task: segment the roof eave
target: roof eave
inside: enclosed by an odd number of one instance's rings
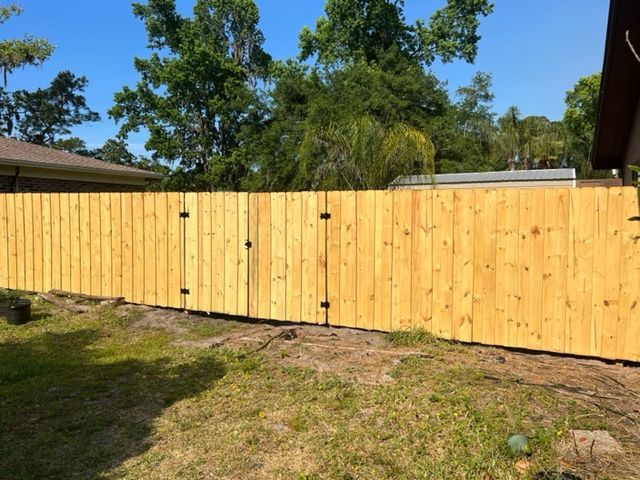
[[[612,67],[613,55],[613,48],[615,36],[615,29],[614,27],[618,17],[618,0],[611,0],[610,2],[606,36],[600,89],[599,93],[598,108],[596,119],[596,128],[594,134],[594,141],[590,153],[590,161],[594,169],[604,169],[615,168],[621,159],[604,159],[598,156],[602,131],[605,93],[608,87],[610,72]]]
[[[102,169],[80,166],[74,166],[46,163],[47,162],[28,161],[12,159],[0,158],[0,165],[27,167],[32,167],[55,170],[62,171],[79,172],[94,173],[108,175],[130,177],[149,179],[162,179],[164,175],[154,172],[140,170],[136,171],[129,171]]]
[[[621,169],[625,163],[634,123],[637,117],[640,94],[640,66],[630,47],[627,32],[632,35],[631,41],[638,41],[637,24],[640,20],[640,3],[636,0],[611,0],[610,4],[599,98],[595,132],[590,155],[591,163],[595,169]]]

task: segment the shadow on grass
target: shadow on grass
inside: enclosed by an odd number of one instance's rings
[[[175,402],[198,394],[224,375],[224,366],[217,359],[206,357],[179,364],[167,358],[149,360],[129,359],[110,361],[101,356],[91,344],[101,336],[97,330],[87,329],[63,334],[44,334],[28,342],[0,344],[0,478],[93,478],[107,472],[149,448],[154,419]]]
[[[52,314],[50,312],[42,311],[37,311],[32,313],[31,320],[29,321],[34,322],[36,322],[46,320],[52,318]]]

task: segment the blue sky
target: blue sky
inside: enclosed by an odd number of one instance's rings
[[[458,62],[446,65],[436,64],[431,68],[439,78],[447,81],[452,93],[458,86],[467,84],[477,70],[493,73],[494,110],[501,115],[510,105],[517,105],[524,115],[545,115],[552,119],[561,119],[564,109],[564,96],[579,77],[601,70],[609,0],[495,0],[495,12],[483,21],[480,31],[482,37],[475,65]],[[19,37],[26,33],[46,37],[58,47],[52,58],[41,68],[29,68],[15,73],[9,80],[9,89],[31,89],[47,85],[59,70],[69,69],[78,75],[86,75],[90,81],[86,94],[89,105],[103,116],[102,122],[76,128],[74,134],[84,138],[90,147],[96,147],[115,134],[117,127],[105,114],[113,102],[113,94],[124,85],[134,85],[138,78],[132,64],[134,56],[147,56],[146,38],[142,22],[133,17],[129,0],[88,1],[84,0],[16,0],[24,9],[22,16],[12,19],[0,27],[1,38]],[[266,49],[276,58],[283,59],[297,55],[298,33],[304,25],[312,26],[323,11],[324,0],[257,0],[261,15],[261,26],[266,38]],[[446,0],[406,0],[407,19],[426,18]],[[131,149],[137,153],[143,152],[144,136],[139,136],[131,141]],[[187,15],[190,11],[194,0],[178,0],[179,9]]]

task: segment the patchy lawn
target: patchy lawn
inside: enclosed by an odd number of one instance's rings
[[[144,307],[89,305],[84,313],[71,313],[35,298],[33,323],[15,328],[0,320],[0,478],[298,479],[383,479],[638,478],[640,471],[634,461],[640,451],[640,375],[638,369],[590,361],[439,342],[423,332],[384,334],[319,327],[239,323]],[[573,429],[607,429],[622,445],[626,454],[616,457],[578,458],[566,434]],[[530,436],[533,453],[524,464],[509,452],[505,440],[515,432]]]

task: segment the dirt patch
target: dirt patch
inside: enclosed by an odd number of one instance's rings
[[[116,311],[117,315],[130,321],[130,327],[135,330],[144,330],[155,329],[164,331],[175,336],[175,344],[198,347],[209,347],[211,342],[219,335],[224,338],[223,332],[245,327],[247,324],[227,320],[216,317],[199,315],[177,310],[156,308],[146,306],[126,304],[118,307]]]
[[[382,333],[309,325],[292,325],[254,324],[236,324],[233,329],[216,336],[192,340],[178,339],[175,344],[211,348],[240,348],[252,353],[261,352],[285,365],[312,369],[318,372],[338,375],[349,381],[373,385],[394,382],[389,372],[399,364],[405,356],[429,357],[428,353],[411,349],[390,347]]]

